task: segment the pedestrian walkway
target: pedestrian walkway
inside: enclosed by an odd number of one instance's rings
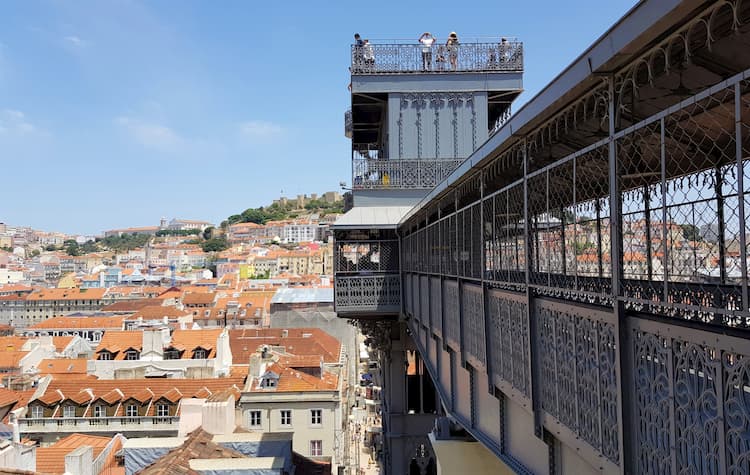
[[[351,439],[349,444],[351,469],[349,473],[353,475],[380,475],[382,472],[379,465],[371,456],[370,448],[365,445],[365,434],[371,425],[372,419],[368,420],[367,414],[365,409],[357,407],[353,409],[349,424],[349,429],[348,434]]]

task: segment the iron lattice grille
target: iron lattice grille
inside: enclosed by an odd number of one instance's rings
[[[398,312],[400,308],[400,276],[396,274],[385,274],[383,275],[361,276],[354,275],[350,276],[336,276],[334,289],[336,312]]]
[[[485,43],[460,43],[452,53],[455,57],[455,69],[448,60],[450,56],[445,46],[437,43],[426,50],[416,41],[411,44],[372,44],[368,46],[351,45],[352,75],[433,73],[458,72],[523,72],[523,43],[516,41]],[[429,53],[429,57],[424,57],[423,52]]]
[[[720,342],[703,331],[680,328],[664,337],[656,323],[633,318],[630,323],[630,332],[634,367],[636,435],[636,468],[639,473],[748,473],[750,469],[750,442],[746,436],[750,426],[747,395],[750,391],[750,369],[747,340],[729,337]]]
[[[615,371],[615,356],[614,327],[610,320],[611,314],[596,311],[584,312],[578,307],[540,300],[536,304],[534,318],[538,320],[539,355],[544,382],[541,396],[542,408],[613,462],[619,463],[617,400],[618,395]]]
[[[496,385],[500,387],[507,384],[528,398],[529,394],[529,335],[528,320],[526,316],[527,308],[524,298],[520,295],[493,290],[489,292],[487,299],[489,307],[488,314],[490,321],[490,339],[494,344],[490,351],[492,360],[493,376]]]
[[[464,159],[382,159],[368,158],[355,152],[355,156],[352,162],[352,177],[353,189],[357,190],[370,189],[432,189],[447,177],[462,163]]]

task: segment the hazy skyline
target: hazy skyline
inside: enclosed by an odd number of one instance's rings
[[[438,1],[429,4],[394,2],[365,3],[253,2],[26,1],[3,4],[0,20],[0,165],[4,173],[0,222],[71,233],[94,234],[110,228],[158,224],[160,216],[219,221],[246,208],[268,204],[283,192],[288,196],[337,190],[339,181],[350,182],[350,144],[343,134],[343,114],[349,104],[349,47],[354,31],[366,38],[414,38],[427,29],[443,40],[451,30],[463,37],[513,35],[525,43],[525,91],[513,109],[530,99],[636,2],[619,0],[605,3],[587,0],[572,3],[544,1],[537,4],[478,2],[472,4]]]

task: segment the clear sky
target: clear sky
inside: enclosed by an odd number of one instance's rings
[[[283,192],[287,196],[336,190],[340,181],[350,181],[350,147],[343,134],[343,116],[349,101],[348,85],[349,45],[356,30],[365,38],[414,38],[427,29],[443,40],[451,30],[464,37],[513,35],[525,42],[525,90],[514,110],[535,94],[636,3],[632,0],[510,1],[274,1],[95,0],[53,1],[13,0],[0,6],[0,222],[71,233],[96,233],[115,227],[155,225],[161,216],[219,221],[246,208],[267,204]]]

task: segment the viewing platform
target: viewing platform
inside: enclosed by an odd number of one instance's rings
[[[500,38],[493,42],[461,42],[451,47],[437,41],[429,48],[415,41],[411,43],[382,43],[351,46],[351,75],[427,74],[439,74],[461,72],[523,72],[523,43],[516,40],[509,41]],[[455,65],[450,61],[452,56],[456,58]]]

